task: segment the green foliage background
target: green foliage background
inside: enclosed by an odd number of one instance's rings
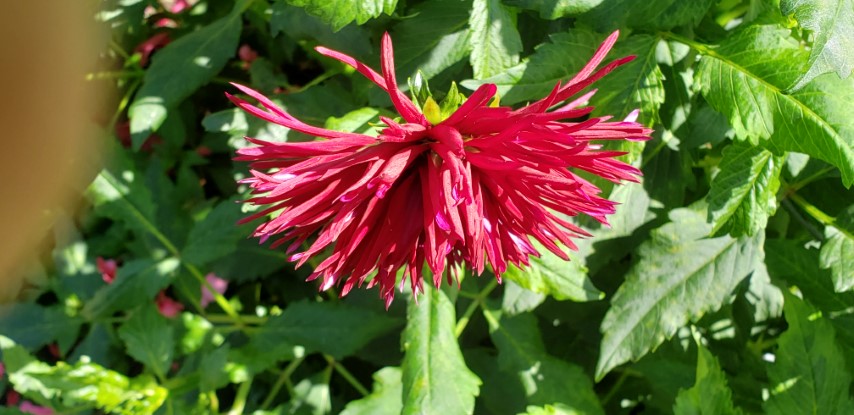
[[[853,414],[851,377],[854,361],[854,162],[854,0],[812,0],[283,0],[199,1],[177,14],[155,0],[106,0],[92,14],[111,33],[89,78],[115,88],[119,96],[101,122],[107,152],[78,212],[69,212],[54,225],[54,251],[41,264],[16,304],[5,305],[0,318],[0,345],[5,371],[0,387],[60,413],[177,414],[543,414],[694,413]],[[310,124],[368,133],[390,102],[354,72],[312,51],[317,44],[343,51],[377,67],[380,34],[391,32],[401,81],[421,72],[437,95],[456,81],[468,91],[485,82],[498,84],[503,104],[522,103],[546,95],[557,81],[570,79],[612,29],[622,32],[611,58],[634,54],[638,58],[596,84],[595,115],[623,116],[639,107],[641,122],[656,129],[651,142],[615,144],[644,174],[643,182],[615,188],[599,182],[620,206],[607,229],[580,220],[592,232],[567,263],[546,253],[527,270],[510,270],[500,286],[491,275],[466,275],[459,288],[429,289],[416,305],[405,293],[386,312],[376,291],[356,290],[344,299],[304,281],[310,270],[293,268],[282,253],[246,239],[253,226],[236,226],[247,190],[234,183],[248,168],[230,159],[245,135],[276,141],[311,139],[246,116],[223,97],[230,81],[252,85]],[[133,48],[156,33],[167,33],[173,41],[155,52],[145,68]],[[208,272],[229,280],[228,290],[203,308],[200,295]],[[184,311],[172,319],[158,313],[154,299],[161,291],[183,303]],[[99,256],[121,262],[115,282],[106,285],[94,265]],[[237,57],[242,44],[259,53],[251,64]],[[161,18],[171,19],[174,27],[155,27]]]

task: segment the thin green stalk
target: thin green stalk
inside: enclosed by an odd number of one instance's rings
[[[251,389],[252,379],[253,378],[249,378],[248,380],[241,384],[238,390],[233,403],[232,407],[228,413],[228,415],[239,415],[243,414],[245,408],[246,400]]]
[[[479,306],[482,306],[484,300],[498,285],[497,280],[492,279],[478,294],[473,300],[458,321],[455,330],[455,336],[458,338],[466,328],[472,316]]]
[[[370,394],[370,391],[361,384],[346,368],[335,360],[332,356],[324,354],[324,357],[332,368],[337,372],[352,386],[363,396],[366,396]]]
[[[228,315],[222,314],[207,314],[206,317],[207,320],[212,323],[232,323],[232,317]],[[267,321],[267,317],[261,317],[253,315],[241,315],[241,319],[247,324],[264,325]]]
[[[818,240],[822,240],[823,236],[822,232],[815,227],[812,223],[807,220],[803,216],[789,199],[783,199],[780,203],[783,208],[789,213],[791,217],[808,231],[814,238]]]
[[[130,99],[136,91],[136,90],[140,85],[142,81],[142,78],[136,78],[133,82],[128,88],[121,100],[108,125],[108,131],[113,132],[120,116],[125,110],[130,103]]]
[[[292,360],[280,374],[276,382],[271,389],[262,403],[260,407],[261,411],[267,409],[273,402],[282,387],[285,386],[290,396],[294,396],[294,391],[293,386],[290,380],[290,377],[300,364],[304,361],[305,357],[297,357],[296,359]]]
[[[825,226],[830,226],[835,228],[848,238],[854,239],[854,235],[848,230],[835,224],[837,219],[828,215],[796,193],[789,194],[789,199],[793,201],[796,204],[804,211],[816,220]]]
[[[836,168],[831,166],[826,166],[826,167],[803,179],[797,182],[790,184],[786,186],[785,191],[781,193],[781,197],[786,197],[790,194],[796,192],[804,187],[808,184],[814,181],[819,179],[829,172]]]
[[[242,317],[232,306],[224,296],[215,290],[215,289],[207,280],[195,265],[182,261],[182,263],[187,270],[199,281],[201,285],[209,291],[214,297],[215,302],[223,309],[223,311],[233,319],[233,323],[239,328],[245,327]],[[176,249],[175,255],[180,258],[179,254]]]

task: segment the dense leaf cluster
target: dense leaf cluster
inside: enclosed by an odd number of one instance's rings
[[[0,383],[8,403],[13,389],[27,400],[60,413],[399,414],[541,414],[692,413],[854,414],[851,383],[854,366],[854,244],[854,90],[854,3],[850,0],[281,0],[197,1],[107,0],[95,16],[111,32],[91,81],[116,87],[115,105],[99,117],[107,152],[77,210],[55,223],[52,256],[40,258],[26,290],[0,314],[0,345],[5,372]],[[404,296],[386,312],[375,291],[356,290],[344,299],[303,281],[311,270],[293,269],[282,249],[272,250],[247,238],[253,225],[234,225],[249,209],[239,204],[248,190],[236,184],[248,168],[230,159],[246,135],[272,141],[310,140],[304,135],[247,116],[224,99],[230,80],[254,86],[305,122],[338,130],[374,133],[378,115],[389,115],[387,98],[343,66],[312,51],[317,44],[340,50],[377,67],[380,35],[387,30],[394,37],[399,80],[425,78],[438,99],[457,81],[463,94],[484,83],[498,84],[502,104],[523,103],[543,96],[582,67],[604,36],[617,28],[622,34],[611,57],[637,55],[636,59],[597,83],[594,115],[622,116],[639,107],[640,121],[657,131],[650,142],[611,145],[645,173],[642,183],[617,187],[596,181],[620,205],[608,229],[577,218],[592,234],[567,263],[546,252],[526,270],[511,269],[500,286],[491,275],[464,277],[459,288],[429,289],[417,304]],[[213,292],[210,274],[229,281],[227,289],[205,301],[203,291]],[[148,58],[139,46],[158,35],[167,37]],[[116,259],[118,273],[107,277],[96,259]]]

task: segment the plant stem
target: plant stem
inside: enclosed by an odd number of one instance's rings
[[[234,402],[231,409],[228,413],[228,415],[242,415],[245,408],[246,400],[251,389],[252,379],[253,378],[249,378],[248,380],[242,383],[238,389],[237,393],[235,397]]]
[[[474,313],[477,309],[489,295],[498,285],[497,281],[493,279],[480,291],[470,304],[458,321],[455,330],[455,335],[458,339],[465,329]]]
[[[811,223],[805,219],[789,199],[782,199],[781,204],[797,222],[801,224],[812,236],[818,240],[823,240],[823,234]]]
[[[830,226],[835,228],[849,239],[854,239],[854,235],[846,228],[836,225],[836,219],[828,215],[813,205],[796,193],[789,194],[789,199],[799,206],[799,207],[816,220],[825,226]]]
[[[297,357],[289,363],[286,367],[280,374],[276,382],[273,386],[261,405],[259,409],[264,410],[270,406],[279,392],[282,386],[285,386],[290,396],[294,396],[293,386],[290,381],[290,376],[304,360],[304,357]]]
[[[324,354],[324,357],[332,368],[336,371],[351,385],[363,396],[366,396],[370,394],[370,391],[361,384],[346,368],[335,360],[332,356]]]

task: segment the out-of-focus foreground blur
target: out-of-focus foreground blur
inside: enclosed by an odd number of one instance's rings
[[[95,96],[90,82],[87,86],[85,75],[95,62],[96,38],[91,15],[92,9],[75,2],[51,0],[43,2],[8,2],[4,4],[0,29],[0,55],[2,59],[0,70],[4,93],[0,106],[0,119],[4,128],[3,149],[0,153],[0,175],[2,179],[3,201],[0,205],[0,301],[10,301],[21,290],[22,264],[49,232],[54,217],[60,206],[68,206],[86,183],[86,171],[92,170],[92,163],[85,158],[91,157],[94,141],[91,128],[92,106]]]

